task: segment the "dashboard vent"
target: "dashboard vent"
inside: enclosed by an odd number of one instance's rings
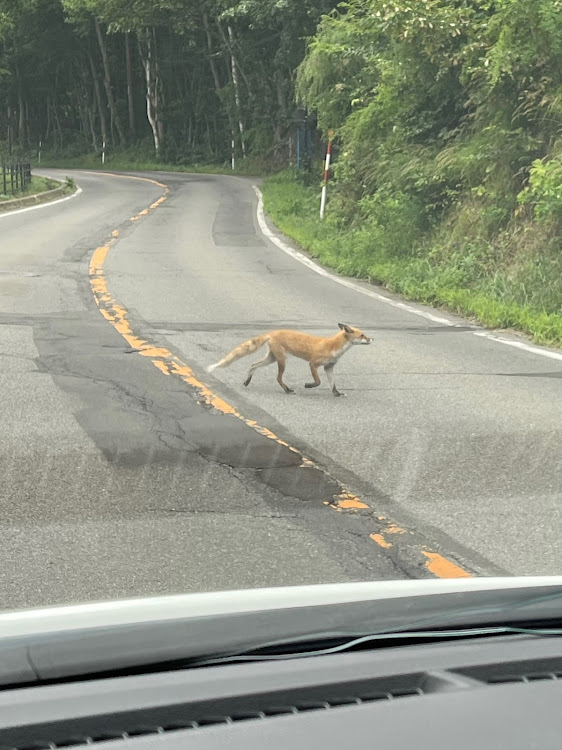
[[[0,750],[56,750],[60,748],[69,748],[148,735],[154,735],[183,730],[197,730],[210,726],[234,724],[238,722],[262,720],[282,716],[292,716],[313,711],[321,711],[348,706],[356,706],[377,701],[384,701],[422,695],[421,676],[416,675],[413,685],[394,686],[385,691],[373,683],[373,689],[340,693],[341,686],[335,686],[334,690],[321,699],[313,697],[292,702],[262,701],[258,703],[257,696],[247,696],[244,700],[245,706],[234,707],[228,711],[203,712],[194,715],[193,706],[171,706],[131,714],[125,719],[116,715],[60,722],[43,727],[31,726],[0,732]],[[79,733],[71,730],[80,724],[82,729]],[[174,713],[176,718],[172,720],[166,717]],[[152,714],[150,721],[146,721],[148,713]],[[116,728],[107,729],[108,722]],[[157,721],[160,712],[162,721]]]
[[[485,665],[459,670],[459,673],[489,685],[512,683],[528,683],[545,680],[557,680],[562,679],[562,658],[545,659],[536,659]]]
[[[488,684],[499,684],[519,682],[525,682],[525,683],[543,680],[555,680],[562,679],[562,674],[558,673],[532,673],[528,674],[503,674],[490,677],[487,681]]]

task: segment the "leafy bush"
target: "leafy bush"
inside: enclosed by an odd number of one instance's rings
[[[533,207],[535,217],[539,220],[562,219],[562,161],[556,157],[549,160],[534,160],[530,169],[529,184],[517,197],[522,204],[530,203]]]

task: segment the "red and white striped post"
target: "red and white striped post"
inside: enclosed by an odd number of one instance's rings
[[[331,155],[331,145],[334,131],[330,130],[328,133],[328,141],[325,160],[324,179],[324,183],[322,189],[321,199],[320,214],[320,219],[324,219],[326,200],[327,186],[329,170]]]

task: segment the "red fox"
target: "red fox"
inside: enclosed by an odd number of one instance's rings
[[[371,339],[358,329],[345,324],[339,323],[340,332],[331,337],[321,337],[291,330],[277,330],[254,337],[234,349],[218,362],[208,367],[206,371],[211,372],[215,369],[228,366],[233,362],[257,350],[268,342],[269,348],[265,358],[252,363],[243,386],[249,386],[255,371],[259,368],[277,362],[278,368],[277,382],[288,395],[295,392],[283,382],[287,354],[291,355],[308,361],[313,379],[312,383],[305,383],[305,388],[314,388],[321,384],[317,369],[323,366],[334,397],[345,395],[337,390],[333,377],[333,369],[340,357],[354,344],[371,344]]]

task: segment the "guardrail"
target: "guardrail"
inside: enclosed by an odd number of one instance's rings
[[[2,162],[0,169],[0,192],[4,195],[15,195],[28,187],[31,181],[31,162],[9,161],[11,162]]]

